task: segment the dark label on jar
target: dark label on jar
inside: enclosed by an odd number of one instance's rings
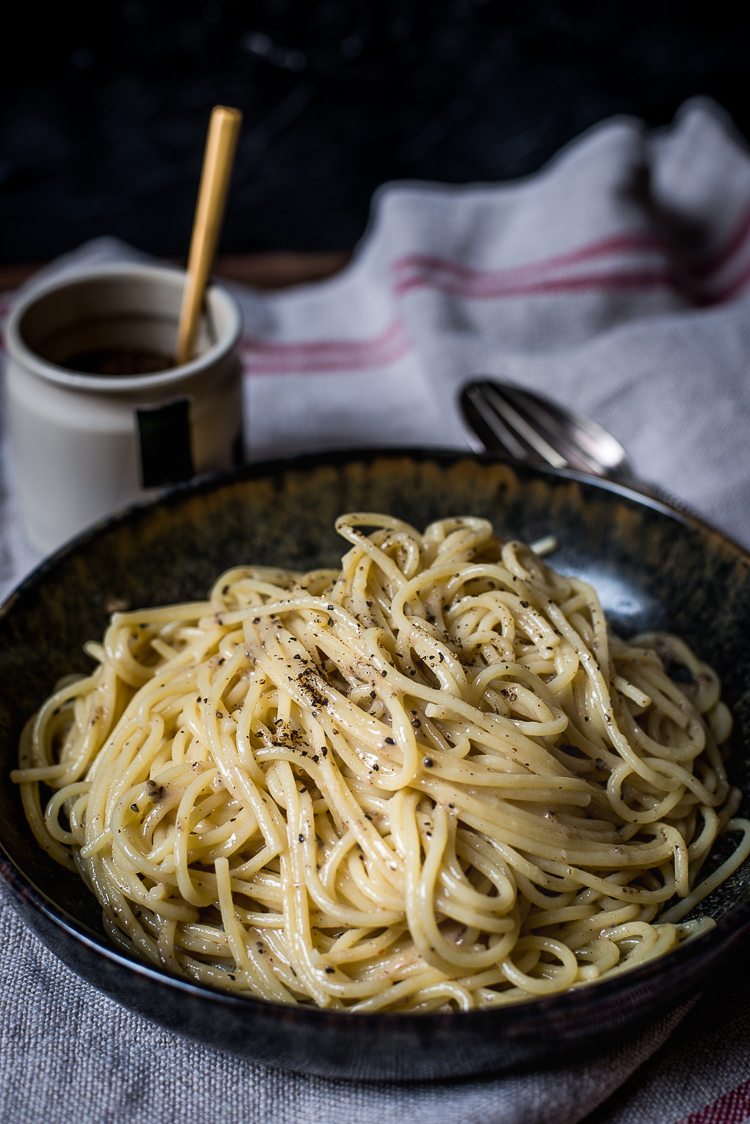
[[[156,407],[142,407],[135,410],[140,449],[141,481],[144,488],[157,487],[189,480],[194,474],[191,437],[190,398],[183,397]]]

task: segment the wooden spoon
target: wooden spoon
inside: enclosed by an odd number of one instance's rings
[[[196,210],[191,240],[187,273],[179,320],[176,351],[176,365],[187,363],[192,358],[198,321],[223,219],[227,195],[242,117],[239,109],[217,106],[212,111],[207,138]]]

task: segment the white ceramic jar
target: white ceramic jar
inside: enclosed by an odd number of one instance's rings
[[[113,349],[157,352],[173,356],[185,274],[175,269],[141,264],[96,267],[38,288],[14,305],[6,326],[8,406],[16,481],[29,536],[42,549],[51,550],[93,522],[123,506],[158,493],[164,487],[210,471],[227,468],[242,459],[242,366],[237,347],[241,331],[241,312],[228,291],[210,286],[196,342],[196,358],[186,364],[147,374],[89,374],[64,366],[73,356]]]

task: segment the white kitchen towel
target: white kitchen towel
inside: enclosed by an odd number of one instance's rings
[[[471,376],[489,375],[519,383],[593,416],[621,440],[638,475],[665,488],[741,542],[750,543],[750,158],[720,110],[709,102],[689,102],[671,128],[653,133],[631,118],[606,122],[566,149],[544,171],[519,183],[462,187],[409,183],[387,185],[374,200],[371,224],[349,267],[329,280],[270,295],[233,285],[245,317],[247,450],[253,460],[324,449],[404,445],[473,446],[457,407],[458,389]],[[0,918],[0,1119],[4,1121],[237,1122],[453,1121],[572,1124],[596,1110],[596,1124],[741,1122],[750,1116],[750,988],[733,985],[702,999],[689,1015],[677,1011],[600,1057],[548,1070],[453,1083],[406,1086],[351,1084],[270,1072],[179,1039],[116,1006],[55,962],[4,905]],[[22,532],[4,423],[0,451],[0,592],[7,592],[39,558]],[[44,273],[139,255],[119,242],[104,238],[51,265]]]

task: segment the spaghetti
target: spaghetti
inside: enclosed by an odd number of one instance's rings
[[[115,945],[198,982],[268,1000],[358,1011],[472,1009],[543,996],[606,977],[668,951],[713,922],[681,919],[750,854],[750,822],[735,817],[740,794],[728,786],[721,751],[732,726],[715,674],[678,639],[652,633],[626,643],[610,634],[594,589],[578,579],[558,575],[528,546],[495,538],[488,521],[467,517],[440,520],[421,533],[395,518],[358,512],[339,518],[337,528],[350,545],[340,569],[301,574],[265,568],[235,568],[220,577],[208,601],[114,614],[102,642],[86,646],[98,665],[92,675],[61,684],[26,728],[15,774],[34,835],[56,860],[79,871],[102,905],[104,925]],[[699,883],[700,870],[719,832],[742,833],[732,857]],[[43,808],[41,785],[53,791]]]

